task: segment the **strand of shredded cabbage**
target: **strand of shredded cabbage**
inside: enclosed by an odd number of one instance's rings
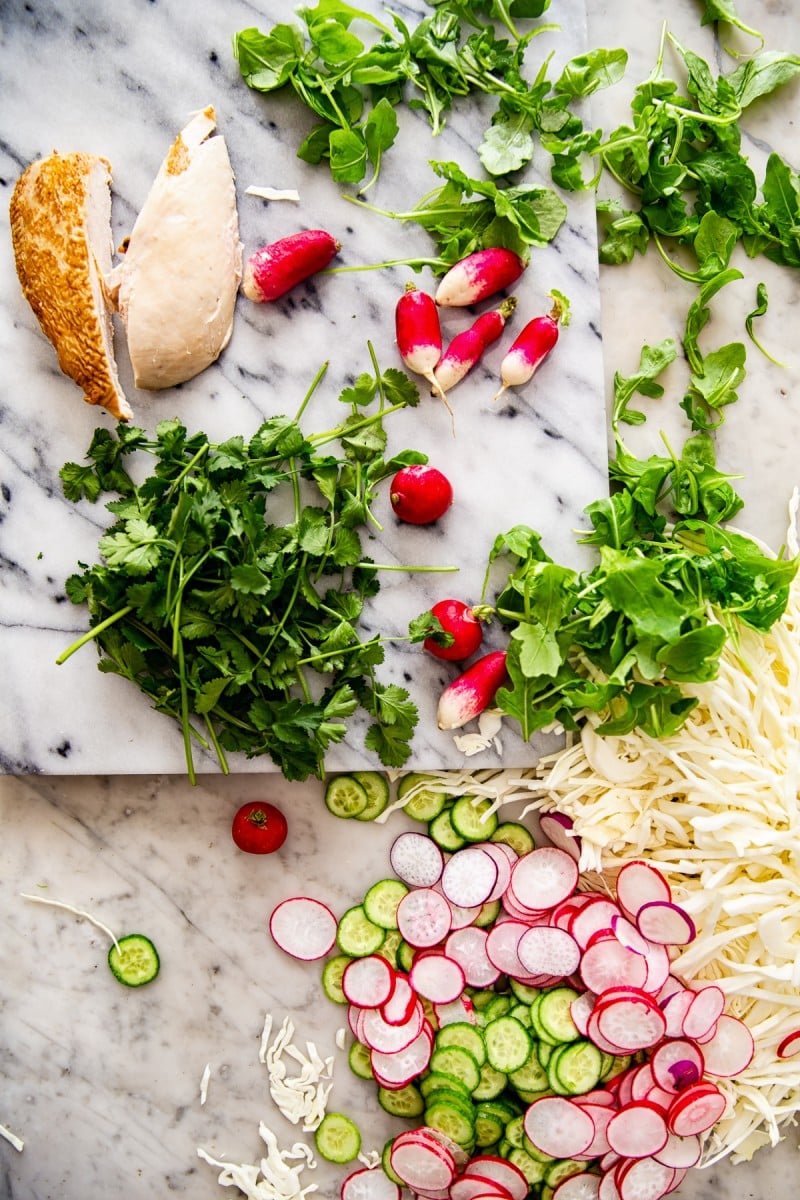
[[[755,1039],[753,1062],[734,1080],[718,1080],[728,1099],[728,1110],[705,1140],[702,1167],[731,1155],[733,1162],[749,1159],[760,1146],[775,1145],[800,1109],[800,1058],[779,1060],[776,1049],[785,1035],[800,1028],[800,598],[800,580],[794,580],[784,617],[765,635],[739,624],[736,639],[726,641],[715,680],[686,687],[699,701],[680,732],[658,740],[637,730],[614,738],[596,734],[597,718],[589,714],[578,738],[540,760],[536,769],[429,773],[423,785],[452,795],[464,792],[490,799],[492,811],[511,803],[524,804],[519,816],[554,809],[570,817],[581,842],[580,866],[589,879],[601,870],[608,879],[627,860],[644,856],[666,874],[676,898],[697,923],[697,938],[673,958],[673,971],[683,979],[715,980],[726,994],[727,1010],[746,1021]],[[794,494],[788,549],[797,552],[794,524],[798,501]]]

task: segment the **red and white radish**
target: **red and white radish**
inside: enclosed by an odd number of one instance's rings
[[[440,879],[444,865],[444,858],[441,850],[431,838],[424,834],[412,831],[408,831],[398,835],[392,844],[389,855],[391,867],[400,880],[414,888],[429,888],[434,886]]]
[[[442,278],[435,294],[435,304],[445,307],[460,307],[472,305],[486,299],[514,283],[525,270],[526,264],[522,258],[513,251],[500,247],[490,247],[472,253],[453,266]]]
[[[439,659],[450,661],[459,661],[471,657],[480,647],[483,636],[483,627],[475,609],[461,600],[448,598],[437,602],[432,606],[430,613],[440,624],[444,633],[450,635],[453,640],[446,646],[436,639],[438,635],[433,634],[424,640],[423,648]]]
[[[395,515],[404,522],[421,525],[432,523],[441,517],[453,503],[453,489],[447,477],[438,469],[427,464],[411,464],[400,469],[391,481],[390,490],[390,501]]]
[[[777,1054],[779,1058],[790,1058],[800,1054],[800,1030],[794,1030],[785,1036],[778,1045]]]
[[[447,392],[459,383],[477,364],[486,350],[499,339],[509,318],[517,305],[517,298],[512,296],[506,299],[497,309],[481,314],[469,328],[457,334],[445,349],[434,371],[435,377],[442,391]]]
[[[277,945],[288,955],[304,961],[310,961],[321,958],[328,954],[336,942],[337,922],[330,909],[320,901],[309,897],[291,897],[276,906],[271,915],[269,923],[270,934]]]
[[[435,393],[444,398],[444,394],[433,373],[442,355],[442,335],[436,303],[428,294],[417,289],[410,281],[397,303],[395,313],[396,340],[399,352],[405,366],[411,371],[428,379]]]
[[[498,690],[507,680],[506,651],[494,651],[485,655],[470,667],[444,690],[438,700],[437,723],[440,730],[451,730],[460,728],[475,718],[492,705]]]
[[[527,383],[553,350],[559,338],[559,327],[569,323],[569,306],[566,298],[555,292],[550,297],[555,301],[549,313],[529,321],[512,344],[501,363],[501,387],[494,397],[495,401],[510,387],[518,387]]]
[[[593,1141],[595,1134],[595,1127],[591,1115],[571,1100],[557,1096],[547,1096],[532,1102],[526,1111],[523,1120],[525,1133],[536,1148],[542,1152],[555,1158],[570,1158],[584,1152]]]
[[[298,232],[262,247],[252,254],[246,264],[243,278],[242,291],[250,299],[256,302],[268,302],[279,298],[298,284],[326,267],[342,246],[325,230],[315,229]]]
[[[573,820],[569,817],[554,810],[540,815],[540,828],[542,833],[554,845],[567,852],[578,861],[580,857],[581,843],[580,839],[573,831]]]

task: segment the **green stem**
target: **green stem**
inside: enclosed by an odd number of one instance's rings
[[[55,665],[61,665],[75,652],[90,641],[96,638],[115,623],[133,611],[133,605],[127,605],[122,608],[89,630],[57,657]]]
[[[446,573],[458,572],[461,569],[457,566],[406,565],[404,564],[384,564],[368,562],[365,561],[354,564],[355,568],[379,570],[415,572]]]
[[[185,662],[183,642],[179,637],[177,649],[181,704],[181,722],[188,779],[193,787],[196,783],[191,744],[191,725],[189,717],[188,691],[185,670]]]
[[[210,450],[210,443],[206,442],[193,456],[185,466],[178,476],[173,480],[171,485],[164,499],[169,499],[172,495],[175,489],[203,456]]]
[[[329,360],[326,360],[320,367],[311,383],[311,384],[304,397],[302,402],[295,415],[294,420],[298,422],[325,374],[329,365]]]
[[[205,713],[205,721],[210,741],[215,750],[221,771],[225,775],[229,775],[229,768],[226,756],[224,751],[218,740],[213,724],[208,713]]]
[[[419,257],[419,258],[388,260],[384,262],[367,264],[325,268],[324,273],[349,273],[366,271],[403,266],[408,266],[415,270],[429,264],[432,268],[441,268],[446,265],[441,258],[433,258]],[[403,220],[412,218],[399,218]],[[391,216],[394,214],[385,214]]]

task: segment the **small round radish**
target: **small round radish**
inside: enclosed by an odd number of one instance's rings
[[[501,387],[494,397],[495,401],[510,387],[518,387],[527,383],[549,355],[558,341],[560,325],[569,324],[569,305],[565,298],[554,292],[551,297],[554,301],[553,307],[548,314],[530,320],[512,344],[501,363]]]
[[[335,942],[338,923],[329,908],[321,902],[309,897],[292,897],[278,904],[272,913],[269,923],[270,934],[277,945],[286,953],[300,960],[309,961],[321,958],[330,952]]]
[[[430,612],[440,624],[444,633],[453,639],[446,645],[440,643],[441,634],[433,634],[424,640],[423,648],[439,659],[450,661],[458,661],[468,658],[477,651],[481,644],[483,636],[483,628],[474,608],[457,599],[445,599],[432,606]]]
[[[486,349],[500,338],[509,316],[513,313],[517,303],[516,297],[509,297],[497,309],[480,315],[470,328],[456,335],[445,350],[434,372],[436,380],[443,391],[448,391],[463,379],[479,361]]]
[[[515,282],[525,270],[526,265],[523,259],[513,251],[500,247],[490,247],[472,253],[453,266],[442,278],[435,294],[435,304],[446,307],[460,307],[472,305],[490,297]]]
[[[443,396],[443,392],[434,375],[434,370],[442,354],[442,338],[438,312],[435,302],[428,294],[417,289],[413,283],[408,283],[396,306],[395,316],[396,339],[399,352],[405,366],[411,371],[428,379],[436,393]]]
[[[439,699],[437,715],[438,728],[442,730],[451,730],[460,728],[478,716],[493,703],[496,693],[507,678],[506,651],[494,651],[483,656],[445,689]]]
[[[283,295],[305,279],[325,268],[340,248],[340,244],[325,230],[316,229],[303,231],[281,239],[256,251],[249,259],[245,267],[242,290],[247,297],[256,302],[272,301]]]
[[[390,501],[395,514],[401,520],[408,523],[421,525],[433,523],[444,514],[453,502],[453,489],[445,475],[436,468],[425,464],[413,464],[400,469],[394,477],[390,486]]]

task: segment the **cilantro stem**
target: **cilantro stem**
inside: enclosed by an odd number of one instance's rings
[[[320,367],[312,381],[294,417],[295,422],[299,422],[302,415],[313,395],[327,371],[329,364],[329,360],[326,360]]]
[[[226,756],[222,747],[219,742],[209,714],[205,713],[205,722],[209,737],[217,756],[221,771],[225,775],[229,775],[229,768]]]
[[[315,446],[321,446],[338,439],[344,434],[350,436],[355,432],[378,422],[382,417],[407,407],[406,402],[399,402],[352,424],[336,426],[336,428],[308,437],[306,441]]]
[[[61,665],[74,653],[84,645],[97,637],[119,620],[123,618],[133,610],[133,605],[128,605],[118,610],[107,618],[90,629],[56,658],[56,665]]]
[[[193,456],[178,475],[173,481],[165,497],[166,500],[171,497],[176,488],[200,460],[211,448],[210,443],[206,442]]]
[[[193,787],[196,783],[196,778],[192,755],[188,696],[183,639],[178,636],[177,651],[181,703],[180,705],[182,730],[188,779]]]

